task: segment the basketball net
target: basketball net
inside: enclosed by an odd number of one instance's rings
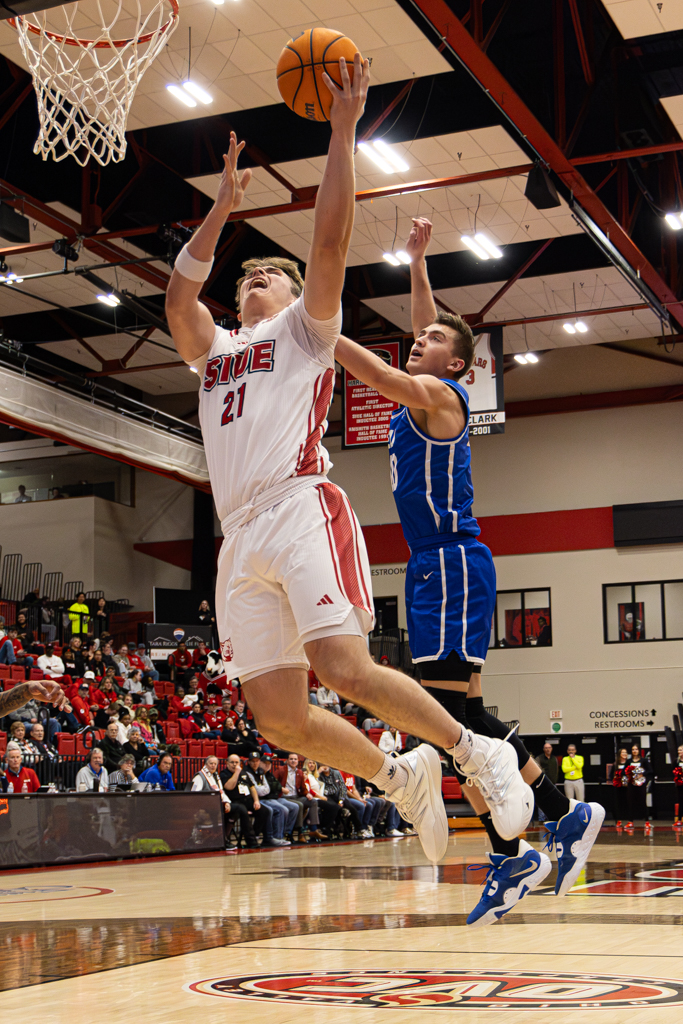
[[[9,20],[17,31],[24,57],[32,76],[37,97],[40,129],[33,151],[45,160],[50,154],[56,162],[70,155],[83,167],[92,156],[102,166],[123,160],[127,146],[125,135],[128,116],[137,86],[145,72],[167,42],[178,24],[178,0],[156,0],[148,14],[143,14],[140,0],[128,1],[129,10],[123,9],[122,0],[114,0],[112,16],[104,16],[102,0],[89,0],[80,15],[81,26],[85,16],[99,25],[96,39],[80,39],[76,30],[80,6],[78,2]],[[114,38],[114,28],[122,15],[129,34],[127,38]],[[99,17],[92,17],[96,5]],[[137,6],[137,16],[130,11]],[[133,18],[137,22],[130,32]]]

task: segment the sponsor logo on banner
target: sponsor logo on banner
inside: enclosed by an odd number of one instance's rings
[[[179,643],[182,641],[185,635],[185,630],[179,627],[175,627],[173,631],[173,635],[176,641]]]
[[[210,996],[276,1003],[284,1002],[334,1007],[359,1006],[373,1009],[428,1010],[560,1010],[675,1005],[683,1005],[683,983],[679,981],[633,978],[623,976],[537,972],[487,971],[411,971],[387,970],[383,971],[343,971],[303,972],[209,979],[184,986],[190,991]]]

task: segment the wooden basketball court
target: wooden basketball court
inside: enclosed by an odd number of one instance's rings
[[[451,843],[446,861],[436,869],[426,863],[417,838],[376,841],[234,855],[220,854],[3,874],[0,896],[5,924],[0,1011],[27,1024],[84,1024],[94,1019],[246,1024],[255,1021],[363,1024],[386,1019],[399,1024],[445,1018],[487,1023],[501,1014],[511,1024],[550,1020],[612,1024],[665,1024],[680,1021],[683,1005],[682,933],[683,857],[679,836],[663,826],[650,838],[603,829],[584,875],[570,895],[560,901],[548,885],[531,894],[497,926],[474,930],[464,926],[484,879],[482,834],[461,832]],[[529,837],[538,846],[540,832]]]

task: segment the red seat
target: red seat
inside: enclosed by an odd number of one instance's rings
[[[10,666],[2,664],[0,667],[0,679],[9,678],[10,676]]]
[[[64,755],[75,755],[76,751],[75,737],[65,733],[57,733],[57,745],[59,754]]]
[[[181,740],[177,740],[176,743],[180,750],[180,756],[187,757],[187,741]]]
[[[357,724],[357,716],[353,715],[344,715],[340,717],[349,722],[355,727]]]
[[[458,800],[462,799],[462,791],[461,786],[457,778],[453,777],[442,777],[442,793],[445,799],[454,800]]]
[[[30,680],[38,680],[42,681],[44,677],[44,673],[40,669],[32,668],[30,671]]]
[[[84,738],[83,734],[78,733],[75,737],[75,750],[76,754],[87,754],[90,748],[86,746],[84,742]]]
[[[23,666],[13,665],[10,668],[10,675],[12,679],[17,680],[25,680],[25,670]]]
[[[384,730],[382,729],[375,728],[368,730],[367,734],[369,738],[375,745],[379,745],[379,740]]]
[[[179,738],[180,731],[177,722],[171,722],[169,721],[164,729],[167,739],[175,738],[175,739]]]
[[[227,758],[228,754],[228,744],[221,741],[216,741],[215,746],[215,752],[217,757],[222,758]]]
[[[202,752],[202,756],[205,757],[215,755],[215,740],[201,740]]]
[[[8,690],[12,689],[16,683],[16,679],[6,678],[3,681],[3,689]]]
[[[201,741],[191,740],[187,742],[188,756],[193,757],[202,757],[202,745]]]

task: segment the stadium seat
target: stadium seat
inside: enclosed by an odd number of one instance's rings
[[[193,757],[202,757],[202,745],[201,741],[191,740],[187,742],[188,756]]]
[[[353,715],[343,715],[342,718],[353,725],[355,727],[357,724],[357,716]]]
[[[202,756],[207,757],[215,754],[215,740],[201,740],[202,752]]]
[[[10,677],[15,680],[19,681],[23,681],[25,678],[25,670],[23,666],[13,665],[10,668]]]
[[[90,748],[85,746],[84,739],[84,734],[78,733],[75,737],[75,750],[76,754],[87,754]]]
[[[176,743],[180,751],[180,756],[184,757],[187,756],[187,742],[183,740],[177,740]]]
[[[3,689],[8,690],[13,688],[17,681],[15,679],[7,678],[7,677],[3,679]]]
[[[75,755],[76,751],[75,746],[75,737],[65,733],[57,733],[57,745],[59,754],[64,755]]]
[[[379,745],[379,740],[384,730],[375,728],[376,729],[370,729],[367,734],[369,738],[375,745]]]
[[[44,673],[39,669],[32,668],[30,671],[30,680],[42,681],[44,677]]]
[[[447,776],[442,778],[442,793],[445,800],[458,800],[462,799],[462,790],[458,779],[454,777],[449,777]]]
[[[9,678],[10,676],[10,666],[6,665],[0,665],[0,679]]]
[[[216,741],[215,746],[215,752],[217,757],[222,758],[227,758],[228,754],[228,744],[221,741]]]

